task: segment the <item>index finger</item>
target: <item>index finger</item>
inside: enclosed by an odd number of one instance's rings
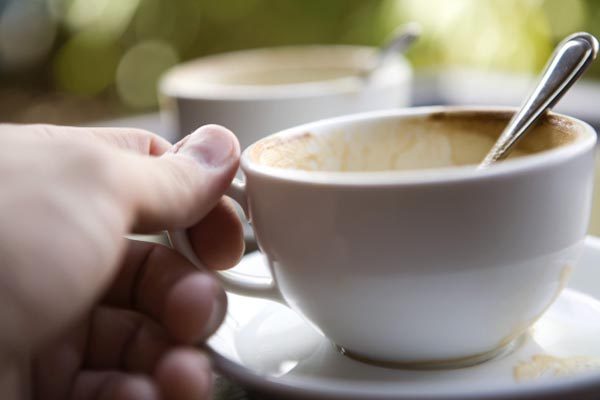
[[[71,127],[40,124],[31,126],[33,132],[41,137],[52,138],[99,141],[104,144],[124,150],[128,150],[141,155],[160,156],[173,146],[167,140],[154,133],[144,130],[135,128]]]
[[[116,276],[103,301],[109,305],[138,311],[160,323],[169,333],[171,337],[181,343],[191,344],[204,339],[213,333],[224,318],[227,304],[225,293],[216,280],[209,273],[198,270],[185,258],[169,248],[160,245],[132,240],[128,242],[127,249]]]

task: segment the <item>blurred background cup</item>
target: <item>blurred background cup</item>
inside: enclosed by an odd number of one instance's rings
[[[202,58],[176,66],[167,72],[159,85],[163,115],[178,139],[205,124],[214,123],[226,126],[238,136],[242,148],[271,133],[294,125],[339,115],[381,109],[409,106],[411,93],[412,71],[406,59],[400,53],[365,79],[364,74],[375,62],[377,49],[372,47],[340,45],[310,45],[266,48],[226,53]]]
[[[0,0],[0,122],[49,123],[67,125],[126,126],[147,129],[173,141],[192,127],[176,132],[159,117],[157,89],[160,77],[176,65],[203,57],[248,49],[318,45],[380,46],[397,26],[413,20],[422,26],[422,37],[405,53],[414,72],[411,105],[518,105],[531,88],[555,45],[570,33],[583,30],[600,37],[600,0],[454,0],[222,0]],[[574,116],[600,129],[600,63],[596,62],[556,107],[555,111]],[[598,160],[595,196],[590,232],[600,236],[600,159]]]

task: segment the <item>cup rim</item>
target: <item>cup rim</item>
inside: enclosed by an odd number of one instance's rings
[[[310,53],[335,52],[346,53],[351,64],[357,68],[361,65],[365,67],[374,62],[374,57],[378,48],[368,46],[352,45],[307,45],[277,46],[243,50],[221,53],[198,58],[175,66],[162,75],[159,81],[159,93],[169,97],[196,100],[265,100],[287,98],[293,99],[297,98],[318,97],[356,92],[369,88],[386,87],[405,83],[412,79],[412,70],[407,60],[402,54],[398,54],[389,65],[381,67],[383,72],[366,81],[358,76],[353,76],[295,83],[267,85],[242,85],[212,84],[208,81],[195,87],[191,87],[177,82],[178,76],[188,70],[205,67],[221,62],[229,62],[233,60],[242,65],[247,61],[269,54],[273,56],[305,52]],[[264,63],[265,70],[273,69],[272,63]]]
[[[400,109],[382,110],[341,116],[317,121],[282,130],[257,141],[244,150],[241,157],[241,168],[245,175],[254,174],[267,178],[283,181],[316,185],[357,187],[358,186],[391,186],[436,184],[489,179],[543,169],[560,164],[579,156],[594,147],[597,139],[595,130],[587,123],[578,119],[551,111],[549,115],[568,121],[583,128],[577,141],[559,147],[532,154],[524,157],[506,160],[487,169],[479,170],[471,166],[464,166],[396,171],[392,170],[386,171],[347,172],[331,171],[311,171],[273,167],[259,164],[251,160],[250,153],[257,144],[274,137],[292,135],[327,126],[386,118],[397,118],[425,116],[437,113],[454,114],[476,113],[478,114],[516,112],[517,107],[495,106],[429,106]]]

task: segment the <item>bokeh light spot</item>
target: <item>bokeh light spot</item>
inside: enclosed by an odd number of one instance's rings
[[[139,5],[140,0],[73,0],[72,4],[68,7],[65,18],[66,25],[73,31],[88,30],[94,30],[98,36],[100,34],[107,35],[118,36],[123,33],[131,21]]]
[[[27,0],[17,0],[8,3],[0,16],[0,59],[3,67],[9,69],[28,66],[35,63],[46,55],[53,44],[56,32],[56,26],[43,4]]]
[[[218,22],[231,22],[242,19],[247,16],[260,4],[258,0],[227,0],[227,6],[225,7],[222,2],[216,1],[207,1],[203,3],[203,9],[207,17],[208,18]],[[323,8],[327,4],[318,4]]]
[[[158,102],[156,87],[160,76],[169,68],[178,62],[178,56],[173,46],[167,42],[156,40],[148,40],[140,43],[128,50],[121,60],[117,72],[116,81],[118,94],[127,105],[137,108],[147,108],[156,106]]]
[[[97,21],[102,15],[109,4],[110,0],[74,0],[67,10],[65,21],[68,27],[73,30],[78,30]]]
[[[177,7],[173,7],[171,3],[166,3],[161,0],[144,0],[138,9],[132,24],[137,40],[141,41],[150,40],[164,40],[172,44],[178,50],[178,54],[182,54],[189,50],[195,51],[198,37],[198,33],[203,22],[200,8],[202,3],[192,0],[180,0]]]
[[[560,0],[545,0],[543,7],[544,11],[553,35],[554,37],[559,38],[578,31],[585,22],[586,9],[585,4],[578,0],[572,0],[568,1]]]
[[[57,55],[55,63],[55,78],[59,87],[64,90],[81,95],[94,95],[103,91],[113,82],[120,54],[120,50],[116,44],[110,41],[100,39],[88,32],[82,32],[72,37],[62,48]]]

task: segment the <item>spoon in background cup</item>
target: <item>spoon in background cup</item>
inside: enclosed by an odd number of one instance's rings
[[[390,38],[379,50],[376,55],[373,64],[363,71],[361,71],[361,76],[366,80],[367,80],[392,57],[405,52],[421,35],[421,28],[419,24],[415,22],[410,22],[395,29]]]
[[[560,99],[578,79],[597,56],[599,45],[598,40],[588,33],[581,32],[570,35],[557,46],[544,71],[541,80],[519,110],[512,118],[492,148],[479,165],[478,169],[487,168],[494,163],[507,157],[516,144],[536,121],[556,104]]]

